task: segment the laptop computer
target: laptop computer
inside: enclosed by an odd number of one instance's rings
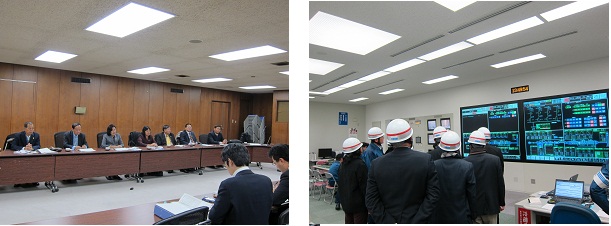
[[[575,181],[556,179],[555,188],[555,194],[554,199],[556,202],[564,202],[573,203],[579,205],[582,203],[583,198],[584,182],[582,181]]]
[[[580,174],[576,174],[572,176],[569,179],[569,181],[577,181],[578,175]],[[555,189],[552,189],[554,190],[550,190],[549,193],[548,191],[546,195],[551,196],[553,196],[555,192]]]

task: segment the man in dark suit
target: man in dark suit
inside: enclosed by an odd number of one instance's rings
[[[73,149],[73,150],[84,149],[88,147],[88,144],[86,140],[85,134],[80,131],[82,131],[81,124],[77,122],[72,124],[72,130],[65,133],[64,138],[63,147]]]
[[[486,139],[486,144],[484,148],[487,154],[488,153],[496,156],[500,159],[501,163],[501,167],[504,172],[504,159],[503,155],[501,151],[498,147],[495,146],[490,144],[491,136],[491,134],[487,127],[481,127],[477,130],[483,133]]]
[[[171,146],[177,144],[175,137],[173,133],[171,133],[171,129],[169,125],[163,125],[162,129],[163,131],[164,132],[155,135],[155,139],[156,143],[160,146]]]
[[[270,178],[265,176],[253,173],[247,166],[250,161],[250,157],[246,148],[241,144],[228,144],[223,150],[221,155],[222,161],[226,164],[229,174],[233,176],[221,182],[215,202],[209,213],[209,218],[212,224],[243,225],[247,225],[254,224],[258,225],[269,224],[269,216],[272,203],[272,184]]]
[[[280,213],[289,207],[280,205],[285,202],[289,199],[289,146],[285,144],[280,144],[272,147],[269,152],[269,157],[272,158],[272,162],[282,173],[280,177],[280,181],[278,183],[274,184],[273,193],[272,207],[270,217],[270,224],[276,224]]]
[[[34,126],[32,122],[24,122],[24,131],[17,134],[11,145],[12,145],[12,149],[16,151],[23,150],[21,149],[30,151],[40,149],[40,138],[39,134],[34,132]],[[15,184],[14,187],[25,187],[23,188],[31,187],[35,187],[39,185],[38,181],[33,183]]]
[[[207,145],[208,144],[226,144],[227,142],[227,140],[223,138],[223,136],[221,132],[221,128],[222,129],[220,125],[215,125],[213,129],[208,135]]]
[[[394,150],[372,161],[368,176],[366,192],[366,205],[376,224],[386,224],[397,223],[401,224],[412,223],[422,224],[427,223],[437,204],[440,190],[435,166],[429,154],[412,150],[413,141],[412,139],[413,131],[408,122],[402,119],[395,119],[388,124],[386,132],[388,141],[393,144]]]
[[[178,139],[179,144],[183,145],[194,144],[197,142],[197,139],[193,131],[192,130],[192,125],[189,123],[188,122],[185,126],[185,130],[181,131],[179,136]]]

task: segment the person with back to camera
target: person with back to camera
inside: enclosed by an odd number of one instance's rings
[[[339,182],[339,170],[340,166],[343,161],[344,154],[343,153],[339,153],[338,155],[337,153],[335,160],[331,165],[329,169],[329,173],[334,176],[328,179],[328,184],[331,186],[335,186],[337,179]],[[341,207],[340,202],[341,197],[338,191],[335,191],[334,197],[336,206],[335,209],[340,211]]]
[[[380,128],[376,127],[371,127],[373,128],[370,128],[367,135],[369,140],[371,140],[370,144],[362,154],[362,158],[366,165],[369,170],[371,163],[371,161],[383,155],[384,154],[382,144],[384,141],[384,135],[385,135]]]
[[[440,197],[430,223],[437,224],[470,224],[475,218],[471,211],[475,208],[476,198],[476,181],[472,164],[460,158],[460,154],[459,150],[461,146],[460,137],[455,131],[446,131],[440,139],[438,147],[445,152],[441,154],[440,159],[434,161],[440,186]]]
[[[250,157],[246,148],[241,144],[232,143],[224,147],[222,153],[221,158],[225,165],[231,177],[222,181],[219,186],[218,195],[216,195],[214,204],[208,214],[211,224],[241,225],[254,225],[269,224],[269,216],[272,203],[272,183],[269,177],[253,173],[248,166],[250,162]]]
[[[289,200],[289,146],[286,144],[279,144],[272,147],[269,152],[269,156],[272,160],[272,162],[282,174],[281,174],[279,182],[274,184],[273,189],[273,195],[271,212],[270,217],[270,224],[276,224],[279,216],[287,207],[280,205]]]
[[[485,141],[485,146],[484,148],[487,154],[488,153],[496,156],[500,159],[501,163],[501,167],[504,172],[504,158],[502,153],[500,149],[494,145],[490,144],[491,137],[491,133],[489,129],[485,127],[481,127],[477,130],[484,134],[486,140]]]
[[[215,125],[212,131],[208,134],[207,143],[208,144],[227,144],[227,140],[223,138],[223,136],[221,132],[222,128],[220,125]]]
[[[431,216],[438,202],[440,190],[436,169],[430,155],[412,149],[413,141],[413,130],[407,121],[400,119],[394,119],[388,125],[386,131],[387,140],[392,144],[394,150],[372,161],[367,182],[366,205],[375,223],[386,224],[397,223],[401,224],[412,223],[428,223]]]
[[[606,161],[601,168],[601,170],[593,176],[593,179],[590,186],[590,195],[595,203],[607,214],[609,214],[609,202],[608,197],[609,191],[609,183],[608,179],[609,175],[609,160]]]
[[[34,132],[34,126],[32,122],[24,122],[24,130],[16,135],[15,139],[11,142],[12,149],[16,151],[23,150],[31,151],[35,150],[40,149],[40,137],[38,133]],[[14,187],[21,187],[26,188],[39,186],[39,182],[32,182],[34,183],[16,184],[15,183]]]
[[[475,207],[470,213],[475,216],[475,223],[486,224],[498,224],[498,214],[505,209],[505,187],[501,162],[497,156],[487,153],[485,149],[486,139],[484,133],[477,131],[473,131],[470,135],[468,140],[470,149],[469,156],[465,160],[472,163],[476,180],[476,203]]]
[[[343,150],[345,154],[344,159],[339,170],[339,179],[338,184],[340,185],[338,188],[341,197],[342,197],[340,201],[345,213],[345,224],[363,224],[367,223],[367,209],[365,204],[365,200],[367,177],[367,168],[361,157],[361,149],[362,143],[356,138],[347,138],[343,143]]]
[[[107,132],[103,136],[101,144],[101,147],[109,149],[120,148],[124,146],[124,144],[121,138],[120,134],[117,133],[117,130],[115,125],[114,124],[110,124],[107,128]],[[117,175],[113,175],[111,176],[106,176],[107,180],[123,180]]]
[[[433,161],[437,160],[441,158],[441,154],[444,152],[440,147],[439,149],[439,144],[442,136],[447,132],[447,129],[445,127],[439,126],[434,129],[433,133],[435,144],[433,144],[433,148],[435,149],[429,152],[428,152],[431,156]]]

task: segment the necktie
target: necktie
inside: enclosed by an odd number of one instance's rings
[[[188,133],[190,141],[189,143],[193,143],[193,139],[190,133]]]
[[[26,136],[27,143],[29,143],[30,137],[31,136]]]

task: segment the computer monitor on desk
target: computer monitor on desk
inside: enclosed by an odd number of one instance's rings
[[[322,148],[318,149],[318,158],[320,159],[324,159],[333,158],[333,153],[332,148]]]

